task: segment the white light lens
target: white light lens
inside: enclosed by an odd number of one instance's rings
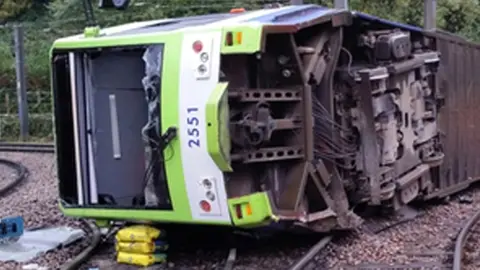
[[[209,56],[206,52],[202,52],[204,53],[201,53],[200,58],[201,62],[205,63],[206,62],[209,60]]]
[[[209,191],[206,193],[207,200],[208,199],[213,202],[215,199],[215,194],[213,192]]]
[[[212,187],[212,182],[208,179],[204,179],[203,182],[203,186],[207,189],[211,189]]]
[[[202,66],[201,64],[198,68],[198,73],[202,75],[207,72],[207,68],[206,66],[202,64]]]

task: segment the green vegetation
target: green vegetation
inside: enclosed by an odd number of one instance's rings
[[[0,139],[7,137],[17,137],[18,130],[15,116],[16,110],[15,73],[12,24],[18,22],[24,26],[25,39],[26,65],[27,69],[29,113],[34,115],[31,120],[31,135],[36,137],[51,138],[49,79],[48,53],[52,42],[59,37],[80,33],[83,29],[84,23],[82,0],[2,0],[0,6],[0,22],[6,24],[0,30],[0,89]],[[129,9],[125,11],[107,10],[95,10],[95,16],[102,27],[114,25],[132,21],[147,20],[168,17],[176,17],[227,11],[234,7],[244,7],[248,9],[260,8],[266,2],[289,2],[285,1],[233,0],[133,0]],[[473,40],[480,40],[480,7],[477,0],[437,0],[437,24],[439,28],[454,32]],[[423,19],[423,0],[350,0],[351,9],[410,24],[421,26]],[[313,3],[331,6],[334,0],[305,0],[305,3]],[[97,1],[92,1],[95,5]]]
[[[3,0],[3,3],[1,4],[0,11],[0,21],[4,21],[10,18],[15,17],[22,13],[23,12],[27,9],[31,7],[33,1],[29,0]]]

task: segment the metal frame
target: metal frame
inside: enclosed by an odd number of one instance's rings
[[[89,189],[90,197],[90,203],[94,204],[98,203],[98,196],[96,176],[95,168],[94,155],[94,150],[93,135],[90,131],[87,135],[88,160]],[[90,82],[85,88],[86,104],[86,122],[87,130],[94,130],[95,128],[93,114],[93,99],[92,86]],[[84,69],[90,68],[88,60],[86,58],[84,61]],[[87,80],[84,81],[87,83]]]
[[[79,143],[80,143],[79,134],[78,114],[77,105],[77,94],[76,71],[76,66],[75,53],[71,52],[70,51],[69,55],[70,79],[72,94],[71,93],[72,101],[72,106],[74,130],[73,129],[74,135],[75,161],[75,165],[77,178],[77,197],[79,205],[84,205],[84,196],[81,168],[80,148]]]

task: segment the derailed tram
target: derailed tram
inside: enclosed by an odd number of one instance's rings
[[[356,205],[368,205],[394,211],[413,201],[442,197],[466,188],[478,179],[480,167],[478,155],[480,140],[476,125],[480,83],[475,59],[480,57],[480,47],[450,33],[431,31],[378,18],[361,13],[312,5],[298,5],[228,13],[137,22],[56,40],[51,54],[56,147],[61,208],[65,215],[97,219],[98,223],[118,220],[163,223],[206,224],[253,228],[276,224],[285,229],[304,228],[320,232],[358,227],[363,219],[352,210]]]

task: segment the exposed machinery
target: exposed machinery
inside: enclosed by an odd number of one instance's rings
[[[432,32],[359,13],[310,5],[265,8],[260,10],[137,22],[59,39],[53,44],[52,63],[56,142],[61,208],[66,215],[104,220],[125,220],[227,225],[248,228],[277,224],[284,228],[306,228],[317,231],[355,228],[363,219],[351,209],[360,204],[394,210],[414,200],[445,196],[466,187],[478,178],[478,159],[473,155],[478,135],[467,135],[472,144],[460,142],[459,131],[474,132],[476,124],[472,115],[464,113],[463,106],[473,113],[479,110],[474,104],[480,84],[474,72],[476,65],[471,59],[480,52],[476,46],[448,33]],[[469,65],[461,75],[457,70]],[[453,100],[445,104],[444,95]]]

